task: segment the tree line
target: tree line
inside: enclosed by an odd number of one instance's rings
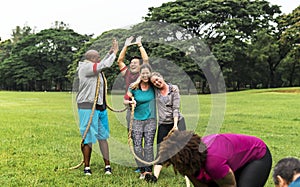
[[[282,14],[278,5],[271,5],[268,1],[232,0],[178,0],[173,2],[164,3],[159,7],[150,7],[142,23],[137,24],[128,29],[118,29],[107,31],[96,37],[89,35],[82,35],[69,28],[64,22],[56,22],[54,26],[36,33],[29,26],[21,27],[17,26],[13,31],[11,39],[0,42],[0,89],[5,90],[41,91],[48,90],[62,91],[71,90],[77,65],[86,50],[92,48],[100,51],[102,58],[109,49],[112,38],[118,38],[120,49],[128,36],[143,36],[143,44],[150,58],[150,63],[169,80],[187,89],[195,86],[199,92],[204,93],[214,89],[218,90],[223,85],[218,85],[224,80],[226,89],[237,90],[248,88],[263,88],[300,86],[300,6],[288,14]],[[109,88],[112,89],[113,85],[120,84],[118,67],[116,62],[112,67],[105,71]],[[127,53],[127,60],[130,56],[139,55],[136,46],[130,46]],[[192,84],[183,82],[186,75]],[[179,73],[178,69],[185,73]]]

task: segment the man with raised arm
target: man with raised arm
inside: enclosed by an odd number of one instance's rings
[[[85,54],[85,61],[79,62],[77,70],[78,71],[79,83],[78,93],[76,98],[80,123],[80,132],[83,137],[83,140],[81,149],[83,154],[84,160],[84,175],[91,175],[92,173],[90,167],[90,161],[92,149],[92,144],[98,141],[103,158],[105,166],[104,170],[106,174],[111,174],[111,170],[109,158],[109,150],[107,140],[109,137],[109,126],[107,112],[106,107],[104,78],[102,74],[102,71],[107,68],[111,67],[116,57],[118,50],[118,43],[114,38],[111,49],[105,57],[100,61],[100,56],[98,51],[94,50],[88,50]],[[98,94],[98,98],[96,102],[95,108],[93,108],[97,91],[97,80],[100,80],[100,85]],[[89,122],[90,117],[92,117],[92,121]],[[89,123],[90,123],[90,127],[88,128]],[[88,130],[86,134],[86,130]]]

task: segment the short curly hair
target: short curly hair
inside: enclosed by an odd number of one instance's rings
[[[273,173],[273,180],[276,185],[280,184],[279,183],[277,176],[280,176],[287,181],[288,184],[292,182],[293,180],[293,176],[296,174],[300,173],[300,160],[296,158],[292,157],[286,157],[288,158],[284,158],[278,161],[274,168]]]
[[[175,173],[179,172],[182,175],[193,175],[198,172],[204,165],[206,159],[207,153],[207,148],[205,144],[201,141],[201,137],[191,131],[181,131],[175,130],[171,135],[167,136],[161,144],[159,149],[160,161],[163,165],[168,166],[173,165],[174,171]]]

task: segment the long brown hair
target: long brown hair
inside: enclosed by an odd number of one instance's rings
[[[206,159],[207,151],[206,145],[201,141],[201,137],[191,131],[180,131],[176,130],[171,134],[164,139],[160,146],[159,153],[160,157],[160,161],[166,166],[173,165],[175,173],[179,172],[182,175],[193,175],[201,169],[204,165]]]
[[[134,90],[135,88],[136,90],[139,86],[141,82],[141,76],[139,76],[135,82],[131,83],[129,87]],[[152,73],[152,67],[148,64],[143,64],[140,66],[140,69],[139,73],[141,73],[142,69],[147,69],[151,72],[149,73]],[[149,81],[149,84],[151,84],[151,81]],[[149,78],[150,80],[150,77]]]

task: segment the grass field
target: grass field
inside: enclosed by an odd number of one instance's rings
[[[82,158],[80,147],[81,138],[79,132],[72,94],[64,92],[14,92],[0,91],[0,134],[1,138],[0,157],[0,176],[1,186],[184,186],[186,181],[179,175],[175,175],[171,167],[163,169],[157,184],[149,184],[138,179],[138,174],[134,173],[134,163],[127,145],[127,132],[124,119],[125,113],[109,113],[111,132],[110,144],[113,172],[112,176],[104,176],[102,158],[96,149],[92,154],[91,167],[93,171],[93,176],[84,176],[81,168],[72,171],[66,169],[78,164]],[[299,145],[300,139],[300,88],[253,90],[228,93],[221,97],[221,101],[214,103],[213,96],[209,95],[192,96],[182,95],[182,111],[186,119],[189,129],[195,129],[198,134],[203,135],[209,124],[221,122],[214,130],[218,132],[227,132],[240,133],[258,136],[267,143],[273,156],[273,166],[280,158],[288,156],[300,157]],[[109,99],[115,107],[120,108],[123,104],[118,104],[121,100],[121,96],[114,96]],[[271,178],[272,172],[266,186],[270,187],[274,186]],[[221,115],[212,115],[212,110]],[[225,112],[223,116],[221,111]]]

